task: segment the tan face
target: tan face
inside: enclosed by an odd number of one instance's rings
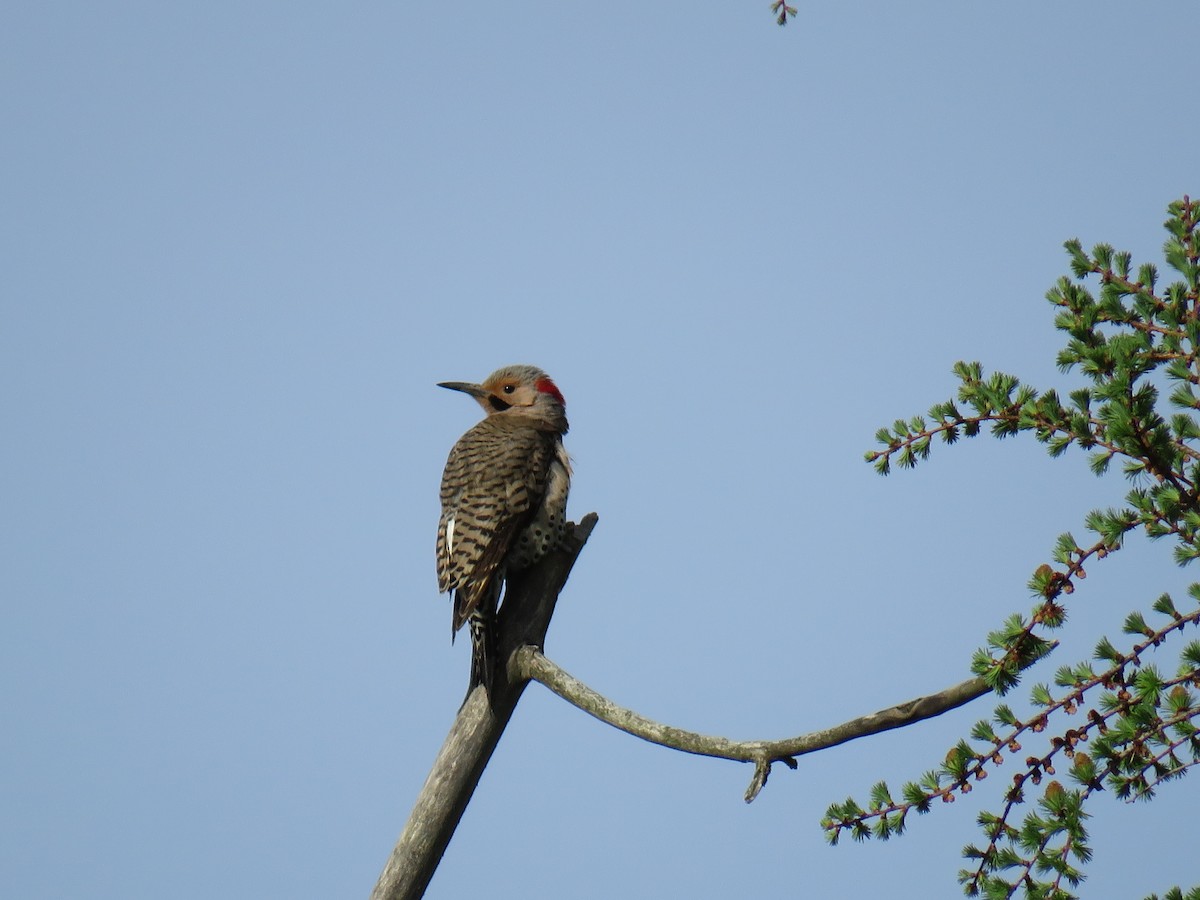
[[[514,406],[532,406],[537,398],[538,390],[536,385],[527,381],[524,382],[514,376],[500,377],[491,376],[480,385],[490,395],[480,400],[496,409]]]
[[[562,395],[552,380],[541,370],[531,366],[510,366],[495,371],[481,384],[462,382],[443,382],[438,386],[463,392],[473,396],[488,416],[511,409],[523,410],[536,406],[545,406],[548,401],[552,411],[556,406],[560,417],[565,405]]]

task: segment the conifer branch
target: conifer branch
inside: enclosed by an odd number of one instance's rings
[[[1061,370],[1078,369],[1089,382],[1061,400],[1055,390],[1039,391],[1002,372],[985,377],[980,363],[956,363],[957,397],[876,433],[882,448],[865,455],[881,474],[927,460],[935,436],[948,444],[989,431],[1000,439],[1029,431],[1057,458],[1073,445],[1089,452],[1091,472],[1102,476],[1117,457],[1132,484],[1123,509],[1093,510],[1085,524],[1099,539],[1085,550],[1067,533],[1059,537],[1051,564],[1040,565],[1028,584],[1038,602],[1029,618],[1013,614],[976,654],[971,667],[1002,695],[1018,682],[1012,663],[1037,650],[1044,631],[1061,628],[1068,617],[1064,601],[1086,575],[1083,562],[1120,550],[1128,533],[1140,528],[1150,539],[1169,538],[1180,566],[1200,558],[1200,308],[1200,204],[1186,197],[1169,205],[1164,259],[1182,279],[1160,287],[1155,264],[1132,267],[1131,254],[1100,243],[1087,253],[1077,239],[1065,242],[1074,279],[1061,277],[1046,297],[1057,310],[1054,326],[1069,336],[1056,361]],[[894,800],[885,782],[874,784],[867,810],[851,799],[830,805],[823,823],[832,843],[845,831],[857,840],[901,834],[909,811],[927,812],[936,798],[949,803],[1019,750],[1026,736],[1046,731],[1044,753],[1028,755],[1005,792],[1002,812],[979,814],[985,847],[967,846],[963,853],[978,864],[958,874],[968,896],[1011,897],[1017,892],[1065,900],[1083,878],[1081,867],[1090,860],[1084,803],[1107,786],[1121,799],[1149,799],[1160,784],[1176,780],[1200,762],[1200,640],[1183,646],[1177,675],[1167,678],[1141,659],[1187,626],[1200,624],[1200,608],[1183,615],[1165,593],[1152,606],[1167,622],[1153,629],[1138,611],[1127,617],[1123,630],[1137,641],[1123,654],[1102,638],[1093,656],[1107,665],[1098,675],[1088,661],[1059,669],[1054,684],[1068,692],[1057,699],[1045,683],[1033,686],[1031,701],[1036,711],[1022,721],[1004,704],[952,748],[938,768],[905,785],[901,801]],[[1050,779],[1021,823],[1011,821],[1029,789],[1055,773],[1056,760],[1076,787]],[[1096,294],[1081,282],[1098,276]],[[1188,589],[1200,601],[1200,583]],[[1083,721],[1065,721],[1084,709]]]

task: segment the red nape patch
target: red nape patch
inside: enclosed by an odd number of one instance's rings
[[[536,389],[540,392],[549,394],[556,398],[559,403],[565,407],[565,401],[561,393],[552,380],[548,377],[542,377],[536,383]]]

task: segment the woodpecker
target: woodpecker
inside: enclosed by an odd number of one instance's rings
[[[453,592],[452,639],[465,622],[470,621],[473,648],[469,691],[482,682],[491,696],[495,649],[494,620],[503,584],[509,573],[533,564],[560,543],[565,533],[565,512],[572,468],[561,438],[569,431],[563,396],[551,378],[540,369],[529,365],[513,365],[496,370],[481,383],[445,382],[438,386],[471,395],[483,409],[486,417],[463,435],[450,451],[441,482],[441,512],[436,541],[437,570],[440,593]]]

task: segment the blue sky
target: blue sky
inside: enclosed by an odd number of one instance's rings
[[[8,897],[356,897],[370,892],[461,698],[469,674],[467,644],[449,645],[449,602],[437,595],[432,551],[444,454],[479,411],[435,382],[478,379],[504,363],[533,362],[553,374],[567,398],[576,475],[570,511],[601,515],[551,626],[547,654],[602,693],[669,723],[738,738],[777,737],[819,728],[960,681],[986,631],[1031,603],[1024,583],[1060,533],[1124,494],[1121,479],[1094,480],[1078,454],[1053,462],[1031,440],[970,442],[885,481],[861,461],[877,427],[951,395],[953,362],[975,358],[1044,386],[1075,383],[1053,367],[1059,341],[1043,293],[1066,268],[1062,240],[1108,241],[1157,261],[1165,204],[1200,187],[1191,64],[1200,13],[1192,0],[986,4],[805,3],[789,28],[776,28],[762,4],[117,3],[10,4],[0,16],[0,225],[5,261],[0,279],[1,493],[0,889]],[[606,897],[959,897],[954,875],[988,790],[933,813],[892,844],[827,848],[816,821],[830,801],[925,772],[990,704],[805,759],[744,806],[748,767],[672,754],[607,729],[534,686],[526,694],[427,895]],[[1185,782],[1148,806],[1096,802],[1088,896],[1137,896],[1196,878],[1192,855],[1155,852],[1155,828],[1194,825],[1195,787]],[[1080,658],[1130,610],[1189,583],[1163,547],[1140,540],[1097,566],[1072,600],[1073,627],[1045,671]]]

